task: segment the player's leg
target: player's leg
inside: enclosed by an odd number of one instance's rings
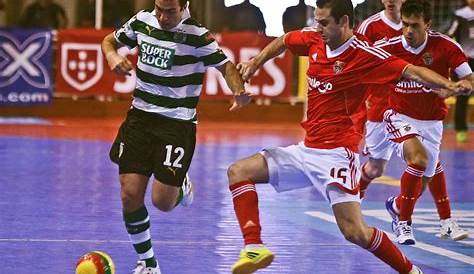
[[[410,245],[414,244],[415,240],[412,227],[411,226],[411,217],[417,200],[421,193],[422,185],[422,178],[426,168],[428,160],[428,157],[425,149],[417,137],[413,136],[403,142],[403,154],[407,166],[400,180],[400,194],[396,197],[389,197],[386,203],[386,207],[392,218],[392,227],[397,237],[397,242],[401,244]]]
[[[153,136],[153,145],[149,148],[152,152],[153,170],[154,180],[152,192],[152,202],[155,207],[162,211],[170,211],[179,204],[186,206],[191,204],[193,199],[193,192],[192,185],[187,173],[191,164],[195,148],[196,138],[196,124],[168,119],[158,118],[157,124],[160,126],[153,127],[150,131]]]
[[[245,242],[245,248],[241,253],[240,259],[232,266],[232,274],[252,273],[258,269],[263,268],[269,265],[273,259],[273,254],[262,244],[261,233],[261,226],[259,218],[258,197],[254,183],[270,183],[277,191],[281,191],[310,186],[312,184],[302,170],[302,160],[300,156],[303,145],[299,144],[286,147],[278,147],[265,150],[248,158],[243,159],[236,162],[231,165],[228,170],[229,187],[231,192],[235,211]]]
[[[391,110],[385,112],[384,119],[386,126],[387,136],[396,144],[398,144],[398,155],[404,159],[407,165],[405,170],[400,179],[400,194],[396,197],[389,197],[386,203],[386,207],[392,218],[392,228],[397,236],[397,242],[401,244],[406,244],[410,245],[415,243],[413,232],[411,225],[411,218],[416,201],[421,192],[422,184],[422,179],[428,164],[428,153],[419,138],[420,132],[415,126],[415,120]]]
[[[385,128],[384,123],[378,122],[366,121],[366,132],[364,153],[369,156],[369,160],[361,166],[361,177],[359,183],[360,197],[364,198],[367,189],[372,180],[382,176],[388,161],[389,160],[394,149],[393,144],[386,137]]]
[[[232,194],[234,209],[245,243],[245,248],[241,251],[240,258],[232,267],[232,274],[239,274],[252,273],[258,269],[266,267],[273,261],[273,255],[263,244],[261,237],[261,226],[259,217],[258,196],[254,183],[268,182],[268,167],[265,159],[262,154],[258,153],[250,157],[239,160],[231,165],[228,169],[229,188]]]
[[[385,169],[388,162],[387,160],[381,159],[370,158],[367,162],[362,165],[361,170],[361,178],[359,182],[360,192],[360,197],[361,199],[365,197],[365,193],[370,183],[375,179],[383,175]]]
[[[121,198],[123,210],[123,217],[126,229],[135,251],[139,258],[138,264],[133,273],[139,273],[147,267],[156,268],[157,264],[151,244],[150,228],[150,222],[148,212],[144,204],[144,199],[151,170],[148,159],[149,154],[147,148],[148,136],[142,132],[144,125],[140,116],[135,111],[130,110],[125,121],[121,126],[110,151],[110,159],[119,165],[119,169],[121,189]],[[138,124],[138,129],[134,129],[130,128],[130,123]]]
[[[459,95],[461,96],[456,96],[455,111],[455,122],[456,140],[459,142],[465,142],[467,138],[467,124],[466,119],[469,96],[463,95]]]
[[[441,163],[438,163],[435,173],[428,185],[430,191],[436,206],[437,210],[440,220],[441,231],[440,232],[441,238],[446,239],[450,238],[456,241],[464,239],[468,237],[468,232],[460,228],[456,221],[452,218],[451,213],[450,203],[447,191],[446,185],[446,181],[443,169]]]
[[[355,196],[346,193],[335,187],[329,187],[327,191],[331,200],[333,212],[340,230],[347,240],[373,253],[374,255],[400,273],[423,273],[409,261],[401,251],[397,248],[383,231],[373,227],[368,227],[363,220],[361,212],[360,203],[355,201],[351,201],[350,196]],[[345,199],[350,201],[343,202]]]

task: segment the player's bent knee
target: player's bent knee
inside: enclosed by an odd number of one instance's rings
[[[368,244],[369,240],[368,231],[363,227],[356,225],[348,225],[341,227],[341,232],[347,241],[353,243],[362,247],[366,247]]]
[[[175,207],[176,202],[169,201],[165,199],[161,199],[158,197],[152,197],[152,203],[154,207],[155,207],[161,211],[166,212],[168,212],[174,209]]]
[[[415,165],[417,166],[426,168],[428,164],[428,157],[426,154],[426,153],[420,151],[416,153],[407,161],[409,165]]]
[[[245,177],[245,165],[241,162],[239,161],[234,163],[228,168],[227,173],[229,181],[230,186],[231,185],[239,182],[245,180],[244,175]]]

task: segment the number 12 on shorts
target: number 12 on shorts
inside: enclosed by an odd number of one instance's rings
[[[163,161],[163,165],[176,168],[181,168],[182,166],[182,164],[180,162],[182,159],[184,155],[184,149],[181,147],[175,147],[174,150],[172,145],[167,145],[165,146],[166,152],[166,157],[164,163]],[[172,156],[176,156],[175,160],[172,163]]]

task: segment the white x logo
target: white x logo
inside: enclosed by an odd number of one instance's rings
[[[31,58],[36,51],[40,48],[40,44],[36,43],[30,45],[22,52],[19,51],[10,44],[8,43],[4,43],[0,45],[1,49],[2,48],[11,56],[14,61],[5,68],[1,74],[1,76],[8,77],[15,73],[17,69],[21,68],[25,69],[28,74],[36,77],[40,75],[40,73],[32,64],[29,58]]]
[[[48,71],[39,59],[43,56],[50,47],[51,35],[49,32],[42,32],[36,33],[27,38],[23,43],[20,42],[8,32],[0,31],[0,81],[0,88],[11,84],[21,77],[29,84],[37,88],[49,88],[51,80]]]

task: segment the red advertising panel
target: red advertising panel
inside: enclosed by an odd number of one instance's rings
[[[128,94],[134,91],[136,76],[133,70],[130,76],[117,76],[110,70],[101,50],[102,39],[113,30],[74,29],[67,29],[58,32],[56,91],[80,96]],[[287,98],[291,96],[292,58],[288,52],[278,57],[269,61],[259,70],[254,78],[246,85],[246,89],[259,97],[272,97]],[[261,51],[273,38],[267,37],[249,32],[241,33],[221,33],[214,36],[231,61],[235,63],[249,60]],[[231,92],[221,74],[218,70],[212,68],[207,70],[202,91],[203,99],[220,99],[230,96]],[[119,49],[119,53],[129,58],[134,64],[137,60],[137,49],[129,50],[124,47]]]
[[[272,97],[287,98],[291,96],[292,62],[292,56],[288,51],[272,60],[267,61],[246,86],[246,90],[251,92],[259,97]],[[258,54],[267,44],[271,42],[274,38],[268,37],[250,32],[240,32],[238,33],[228,33],[216,34],[215,37],[219,44],[230,60],[236,64],[240,62],[247,61]],[[202,93],[204,99],[220,98],[231,94],[220,72],[214,69],[208,69],[206,75]]]
[[[67,29],[59,31],[58,36],[56,79],[56,88],[57,92],[67,93],[80,96],[101,95],[114,95],[122,93],[130,93],[134,90],[136,78],[134,73],[130,76],[119,76],[115,74],[110,70],[101,50],[101,43],[104,37],[114,30],[76,29]],[[131,51],[124,47],[119,50],[119,53],[129,58],[134,63],[137,61],[136,50]]]

